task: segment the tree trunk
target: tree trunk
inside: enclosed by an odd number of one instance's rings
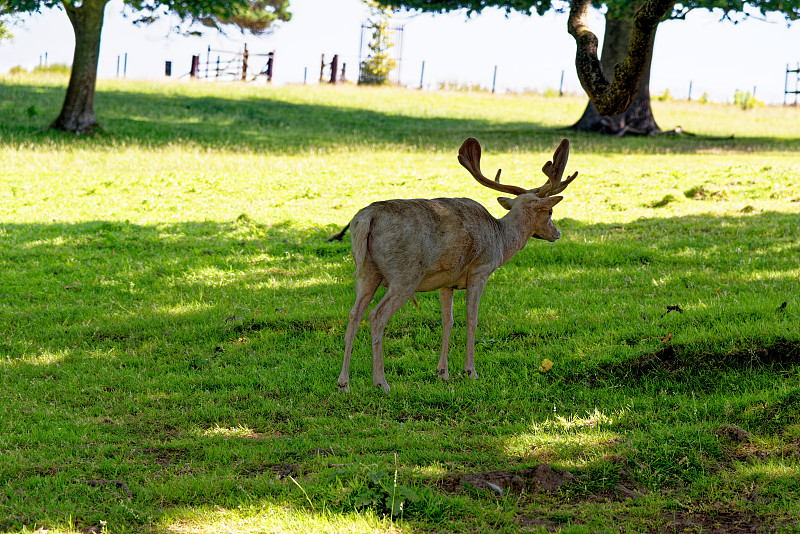
[[[594,131],[614,135],[622,135],[626,133],[640,135],[647,135],[661,131],[654,119],[650,102],[649,82],[652,54],[647,60],[647,64],[640,80],[638,90],[632,102],[624,113],[611,117],[601,117],[590,100],[582,116],[571,128],[580,131]],[[633,18],[624,16],[618,17],[607,14],[603,46],[601,56],[601,64],[605,72],[609,73],[613,71],[614,65],[623,61],[626,56],[628,45],[633,28]]]
[[[75,38],[75,50],[69,83],[64,103],[57,119],[52,123],[51,128],[80,134],[91,133],[97,124],[94,111],[94,100],[100,44],[105,6],[109,0],[84,0],[77,8],[71,0],[64,0],[64,8],[73,27]]]

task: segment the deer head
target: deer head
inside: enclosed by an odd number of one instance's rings
[[[480,184],[494,190],[514,195],[514,198],[498,197],[498,203],[504,208],[510,211],[515,209],[525,212],[525,218],[529,223],[532,231],[529,236],[554,242],[560,237],[560,233],[551,220],[553,206],[564,198],[555,195],[563,191],[577,176],[577,172],[562,181],[569,154],[569,139],[563,139],[554,153],[553,160],[544,164],[542,171],[547,177],[545,184],[536,188],[528,189],[513,185],[500,183],[501,169],[497,171],[494,181],[490,180],[483,175],[480,169],[481,146],[477,139],[470,137],[464,141],[459,150],[458,160]]]

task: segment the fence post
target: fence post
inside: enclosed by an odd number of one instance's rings
[[[116,77],[119,78],[120,70],[120,55],[118,55],[117,58],[116,73]]]
[[[307,67],[304,67],[304,71],[303,84],[306,85],[307,83]]]
[[[423,84],[425,65],[425,60],[423,60],[422,63],[420,78],[420,82],[419,89],[423,89]]]
[[[127,62],[128,54],[126,51],[124,55],[123,72],[123,78],[126,78],[127,66]]]
[[[246,82],[247,71],[248,65],[248,54],[247,45],[245,44],[244,46],[242,66],[242,79],[241,77],[242,82]]]
[[[322,54],[321,57],[320,72],[319,79],[319,83],[322,83],[324,78],[324,73],[325,63],[324,54]]]
[[[497,72],[497,65],[495,65],[494,70],[492,85],[492,89],[491,92],[494,93],[495,93],[495,88]]]
[[[210,59],[211,50],[211,46],[209,44],[207,50],[207,54],[206,71],[205,76],[208,80],[209,77]]]
[[[192,61],[190,71],[190,77],[192,78],[196,78],[198,74],[199,64],[199,55],[193,55],[192,57]]]
[[[691,94],[692,96],[692,90],[693,82],[690,80],[688,95],[688,96],[687,100],[690,101],[692,100]]]
[[[335,54],[333,57],[330,68],[331,69],[330,84],[337,84],[338,58],[338,54]]]
[[[165,76],[170,78],[171,74],[172,62],[170,61],[165,61]]]
[[[564,69],[562,69],[560,81],[559,92],[559,96],[563,96],[564,92],[563,91],[564,75],[565,73]]]
[[[785,79],[784,98],[784,106],[788,105],[787,104],[788,85],[789,69],[789,65],[787,62],[786,69]]]
[[[266,70],[267,82],[272,82],[274,56],[275,52],[272,51],[268,53],[267,67]]]

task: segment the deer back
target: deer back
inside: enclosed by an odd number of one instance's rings
[[[481,204],[466,198],[392,200],[376,202],[360,210],[353,219],[351,226],[353,255],[358,270],[367,262],[371,263],[386,283],[418,279],[418,291],[427,291],[445,287],[463,288],[466,277],[473,268],[495,270],[503,260],[501,231],[498,221]]]

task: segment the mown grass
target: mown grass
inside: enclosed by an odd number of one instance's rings
[[[103,132],[79,138],[45,130],[63,99],[63,78],[5,77],[0,83],[0,405],[0,531],[216,532],[221,531],[324,532],[595,532],[800,530],[800,303],[797,298],[800,269],[800,111],[786,108],[741,109],[695,103],[654,103],[656,116],[665,129],[679,125],[696,136],[616,139],[567,132],[586,104],[582,99],[320,87],[259,88],[228,85],[101,82],[96,105]],[[390,321],[385,348],[390,395],[371,388],[368,331],[363,325],[356,341],[349,396],[336,387],[348,310],[354,297],[349,246],[325,241],[362,206],[374,200],[398,197],[471,196],[501,216],[491,192],[478,186],[455,161],[455,151],[467,135],[483,142],[485,173],[502,166],[506,182],[540,184],[540,169],[562,136],[572,138],[569,171],[581,171],[554,216],[564,236],[557,244],[534,242],[493,275],[482,300],[476,359],[480,380],[436,381],[434,371],[440,343],[438,297],[426,293]],[[554,492],[504,492],[468,487],[454,493],[448,482],[453,474],[529,468],[542,463],[573,473],[573,482]],[[465,340],[463,296],[458,296],[450,373],[457,377]],[[745,437],[727,431],[732,424],[751,433]],[[544,358],[555,363],[547,373],[538,370]]]

